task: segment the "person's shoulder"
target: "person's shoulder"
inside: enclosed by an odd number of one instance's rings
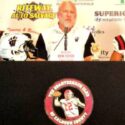
[[[121,41],[125,43],[124,40],[125,42],[125,34],[117,34],[119,35],[115,35],[113,39],[113,43],[119,43],[119,41]]]
[[[79,98],[74,96],[74,97],[71,99],[76,101],[79,100]]]
[[[54,26],[46,28],[43,32],[44,33],[49,33],[50,31],[50,33],[58,30],[58,26],[56,25],[54,25]]]
[[[80,37],[82,38],[86,38],[87,39],[91,33],[90,30],[85,29],[87,28],[81,27],[76,27],[75,30],[75,34]]]
[[[83,34],[90,34],[92,32],[86,28],[82,27],[77,27],[75,28],[76,32]]]
[[[117,52],[122,53],[125,51],[125,46],[124,48],[125,44],[125,34],[118,34],[120,35],[116,35],[113,39],[113,50]]]
[[[60,99],[61,104],[62,103],[66,102],[66,99]]]
[[[115,36],[114,35],[114,39],[121,38],[125,40],[125,34],[119,34]]]
[[[44,36],[49,37],[47,36],[52,36],[52,35],[57,33],[59,31],[57,26],[55,26],[57,25],[50,27],[44,30],[44,32],[43,30],[41,34]]]

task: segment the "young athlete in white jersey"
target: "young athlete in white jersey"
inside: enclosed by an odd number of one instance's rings
[[[75,97],[72,91],[73,90],[67,89],[66,91],[65,89],[64,96],[66,98],[62,99],[59,100],[59,97],[55,97],[54,101],[54,105],[60,107],[64,110],[64,112],[66,119],[71,120],[72,120],[78,117],[79,115],[79,111],[78,107],[84,108],[85,106],[85,104],[80,101],[79,98]]]

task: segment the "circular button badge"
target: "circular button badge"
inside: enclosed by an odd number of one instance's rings
[[[87,85],[82,82],[82,81],[72,78],[65,78],[55,82],[48,90],[44,101],[44,105],[45,111],[47,115],[55,124],[60,125],[79,125],[84,124],[91,114],[93,109],[93,97],[91,92]]]

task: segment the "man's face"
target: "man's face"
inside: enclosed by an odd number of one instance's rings
[[[65,99],[69,100],[70,99],[74,96],[70,93],[68,93],[64,95]]]
[[[69,29],[73,27],[75,23],[76,19],[76,9],[74,5],[70,3],[64,3],[60,6],[58,14],[59,24],[61,28],[68,27]]]

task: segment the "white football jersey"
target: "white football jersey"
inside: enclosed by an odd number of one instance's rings
[[[68,100],[64,99],[62,99],[60,100],[61,106],[63,109],[66,117],[71,118],[79,116],[78,103],[78,101],[79,99],[75,97],[72,98]]]

